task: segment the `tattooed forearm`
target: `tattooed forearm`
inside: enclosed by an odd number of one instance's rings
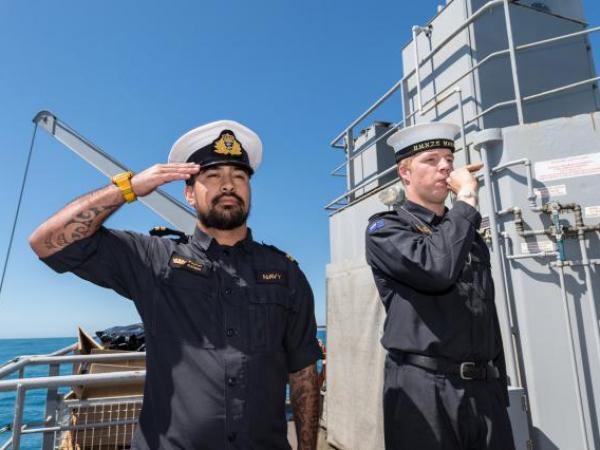
[[[97,230],[103,221],[115,210],[121,205],[118,204],[111,205],[93,207],[76,215],[75,217],[66,223],[65,227],[74,226],[71,235],[73,238],[78,239],[85,237],[92,232]]]
[[[289,377],[291,392],[291,401],[298,440],[298,450],[315,450],[317,443],[320,397],[316,365],[313,364],[297,372],[292,373]]]
[[[55,249],[61,249],[67,246],[73,242],[84,238],[92,234],[97,230],[108,215],[120,205],[109,205],[104,207],[95,207],[76,215],[76,217],[66,223],[64,227],[66,231],[55,235],[51,230],[45,238],[43,243],[48,250]],[[107,214],[102,215],[107,212]]]
[[[124,203],[123,197],[119,189],[111,185],[80,197],[72,202],[39,227],[30,237],[29,242],[34,251],[41,257],[47,257],[76,241],[84,238],[96,232],[107,218]]]

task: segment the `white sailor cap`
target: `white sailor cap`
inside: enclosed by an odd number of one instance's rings
[[[454,140],[460,131],[460,127],[450,123],[433,122],[429,123],[419,124],[402,129],[395,133],[387,139],[387,144],[393,147],[397,162],[422,151],[434,149],[446,148],[454,152],[455,147]]]
[[[224,164],[240,166],[252,173],[258,168],[262,158],[262,143],[258,135],[253,131],[241,124],[231,120],[220,120],[203,125],[189,131],[179,138],[173,145],[170,151],[168,159],[169,163],[178,162],[195,162],[206,168],[211,166]]]

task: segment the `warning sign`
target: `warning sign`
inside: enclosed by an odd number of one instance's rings
[[[547,199],[551,197],[565,196],[567,193],[566,185],[555,185],[549,186],[543,188],[535,189],[533,190],[537,198]]]
[[[591,206],[589,207],[585,207],[584,212],[586,218],[596,218],[600,217],[600,206]]]
[[[521,243],[521,252],[524,254],[530,254],[544,252],[551,252],[555,250],[554,244],[552,241],[544,240],[542,241]]]
[[[480,225],[480,230],[482,230],[490,227],[489,216],[483,216]]]
[[[544,182],[548,181],[585,176],[600,174],[600,153],[592,153],[588,154],[540,162],[536,162],[534,167],[537,180]]]

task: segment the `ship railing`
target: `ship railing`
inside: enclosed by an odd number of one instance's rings
[[[509,12],[509,0],[492,0],[484,5],[461,24],[445,39],[423,57],[419,58],[416,38],[419,33],[427,32],[428,27],[413,26],[413,43],[415,50],[415,68],[406,74],[352,122],[329,143],[331,147],[345,150],[346,159],[330,173],[334,176],[346,176],[347,188],[344,193],[327,204],[325,208],[333,213],[341,210],[360,200],[359,196],[352,197],[360,190],[367,191],[369,186],[394,170],[395,164],[362,180],[352,187],[349,168],[353,161],[373,146],[396,131],[414,122],[417,115],[424,115],[455,96],[460,114],[461,140],[457,150],[464,150],[466,163],[470,162],[469,150],[472,143],[466,141],[465,127],[477,122],[486,115],[500,108],[512,105],[516,105],[518,124],[526,123],[523,116],[523,103],[545,97],[584,85],[597,83],[600,77],[594,77],[527,96],[521,96],[516,57],[516,53],[533,48],[548,45],[600,31],[600,26],[520,45],[515,45],[512,33],[512,24]],[[421,95],[420,67],[424,64],[485,13],[500,6],[504,7],[506,31],[508,40],[508,48],[491,53],[472,66],[445,87],[423,103]],[[496,103],[465,121],[462,94],[459,82],[492,60],[509,54],[514,94],[513,99]],[[402,120],[392,124],[386,132],[365,141],[358,148],[354,147],[355,129],[383,105],[387,103],[398,92],[400,96]],[[417,108],[406,115],[405,108],[404,83],[416,76],[417,100]],[[397,178],[377,187],[377,191],[383,189],[397,182]],[[344,168],[346,173],[340,173]]]
[[[29,366],[47,365],[51,368],[56,367],[57,369],[60,364],[65,364],[87,362],[113,362],[139,360],[145,360],[145,352],[131,352],[104,354],[80,355],[66,355],[66,353],[58,354],[56,352],[48,355],[29,355],[21,356],[12,360],[0,367],[0,380],[13,374],[19,371],[19,378],[23,378],[25,369]],[[74,346],[68,351],[70,352],[74,350]]]
[[[6,377],[11,375],[16,372],[19,372],[18,378],[24,378],[24,373],[25,367],[28,365],[31,358],[35,358],[37,356],[29,355],[24,356],[20,356],[13,359],[4,364],[0,364],[0,380]],[[44,356],[60,356],[65,355],[72,352],[77,348],[77,344],[75,343]]]
[[[33,355],[16,358],[0,368],[0,392],[16,392],[13,421],[10,426],[11,436],[0,446],[0,450],[19,449],[23,435],[43,433],[43,450],[58,448],[61,433],[72,432],[74,439],[78,439],[80,448],[88,448],[101,438],[114,444],[114,448],[126,448],[118,442],[129,442],[142,404],[142,395],[130,396],[108,397],[87,400],[62,398],[59,394],[59,389],[69,388],[73,389],[88,386],[120,386],[143,382],[146,371],[141,369],[128,371],[79,375],[59,375],[60,366],[65,364],[108,363],[145,360],[145,352],[129,352],[110,354],[86,355],[66,355],[76,347],[70,346],[48,355]],[[24,423],[25,401],[26,393],[33,389],[45,389],[47,393],[44,419],[40,422]],[[50,376],[25,378],[25,371],[28,366],[48,365]],[[118,430],[122,427],[119,436],[102,434],[101,430]],[[73,417],[74,413],[79,419],[76,424],[66,418]],[[1,379],[17,373],[17,379]],[[94,432],[97,438],[94,442]]]

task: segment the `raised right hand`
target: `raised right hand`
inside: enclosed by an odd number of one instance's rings
[[[458,193],[462,189],[468,189],[477,192],[479,188],[478,180],[473,174],[483,167],[483,163],[479,162],[480,163],[474,163],[458,169],[453,170],[449,175],[447,182],[448,186],[454,193]]]
[[[200,165],[193,163],[169,163],[167,164],[157,164],[133,176],[131,180],[132,189],[136,196],[141,197],[148,195],[162,185],[177,180],[186,180],[195,175],[200,171]]]

